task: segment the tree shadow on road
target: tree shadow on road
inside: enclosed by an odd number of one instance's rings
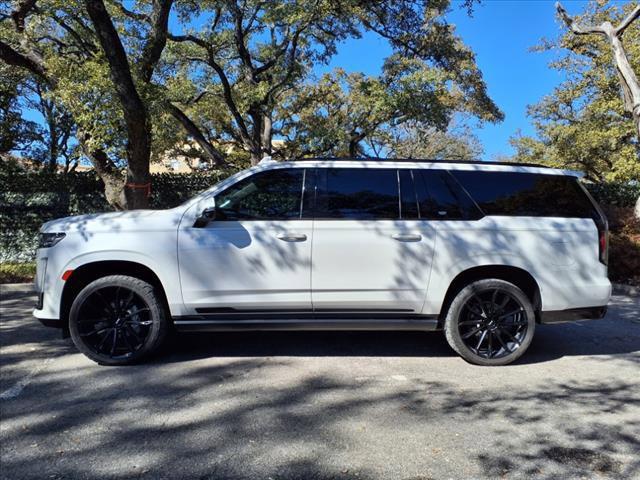
[[[52,329],[34,328],[25,317],[3,318],[3,337],[23,341],[38,342],[57,351],[57,358],[34,376],[18,397],[0,401],[0,478],[7,478],[68,478],[331,479],[502,478],[636,478],[640,477],[640,395],[637,379],[622,375],[590,381],[552,378],[542,383],[519,382],[509,389],[507,383],[486,382],[488,372],[502,372],[509,378],[525,374],[538,363],[569,355],[591,355],[632,372],[637,362],[638,328],[632,317],[540,328],[535,344],[519,366],[492,369],[463,365],[470,377],[485,378],[484,385],[453,377],[435,382],[429,374],[429,363],[453,355],[441,334],[412,332],[286,332],[180,335],[163,355],[144,365],[122,368],[98,367],[82,357]],[[424,375],[386,376],[375,365],[385,362],[400,366],[392,357],[424,357]],[[349,374],[361,357],[371,357],[370,376],[360,378]],[[17,361],[29,353],[11,357]]]
[[[105,368],[61,362],[19,399],[3,404],[2,475],[6,478],[35,477],[38,471],[65,478],[266,478],[291,479],[366,478],[497,477],[576,478],[600,475],[606,478],[633,478],[639,476],[640,422],[637,416],[640,400],[637,384],[604,381],[598,384],[552,382],[511,391],[487,389],[462,390],[455,383],[428,381],[418,378],[401,385],[384,378],[348,379],[332,374],[295,371],[289,359],[228,359],[220,363],[185,362],[179,370],[170,364],[119,368]],[[413,436],[425,447],[408,451],[402,439]],[[461,449],[465,460],[449,467],[444,459],[460,456],[450,449]],[[395,459],[397,464],[389,464],[385,459]],[[452,431],[461,431],[457,440]]]

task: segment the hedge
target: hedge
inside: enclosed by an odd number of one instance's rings
[[[0,161],[0,227],[2,231],[0,242],[0,263],[30,262],[34,259],[38,230],[42,223],[52,219],[80,214],[101,212],[112,210],[104,198],[102,181],[92,172],[74,172],[67,174],[42,171],[26,171],[14,164]],[[152,175],[152,192],[150,202],[152,208],[170,208],[178,205],[199,192],[213,185],[231,173],[230,171],[215,171],[207,173],[180,174],[166,173]],[[608,184],[586,184],[587,187],[600,203],[621,207],[632,207],[640,193],[640,184],[606,183]]]
[[[0,263],[11,263],[28,262],[33,260],[37,243],[37,233],[42,223],[56,218],[89,213],[112,211],[103,194],[104,186],[101,180],[92,172],[74,172],[65,174],[43,171],[26,171],[12,163],[0,161],[0,228],[2,232],[0,239]],[[152,208],[170,208],[179,205],[199,192],[208,188],[234,172],[231,171],[214,171],[205,173],[183,174],[164,173],[152,175],[152,190],[150,202]]]

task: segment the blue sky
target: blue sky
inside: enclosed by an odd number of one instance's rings
[[[475,8],[472,17],[454,0],[451,14],[446,18],[457,27],[457,32],[476,54],[477,61],[488,87],[489,94],[505,114],[505,121],[495,125],[486,125],[476,131],[484,147],[483,159],[490,160],[497,155],[508,155],[514,153],[508,140],[519,129],[525,134],[535,133],[526,114],[527,105],[535,103],[562,81],[562,74],[548,68],[548,62],[561,52],[530,53],[529,49],[538,44],[543,37],[555,38],[563,31],[555,16],[554,1],[540,0],[485,0]],[[360,71],[370,74],[378,74],[383,61],[390,51],[387,42],[369,33],[360,39],[348,41],[341,45],[328,68],[341,67],[348,71]],[[563,4],[570,14],[583,13],[588,1],[564,0]]]

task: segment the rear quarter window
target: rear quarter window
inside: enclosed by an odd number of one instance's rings
[[[451,176],[447,170],[415,170],[414,175],[419,207],[420,218],[431,220],[461,220],[478,219],[482,217],[482,213],[477,208],[469,196]]]
[[[513,216],[563,217],[580,218],[594,218],[594,207],[581,188],[576,178],[571,176],[536,174],[516,172],[464,171],[450,171],[454,177],[470,195],[486,215]]]

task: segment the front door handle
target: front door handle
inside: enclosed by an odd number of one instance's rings
[[[399,241],[408,242],[416,242],[421,240],[422,236],[419,234],[394,234],[393,233],[392,238]]]
[[[283,241],[292,242],[299,242],[304,241],[308,238],[306,234],[286,233],[281,233],[276,235],[276,238]]]

